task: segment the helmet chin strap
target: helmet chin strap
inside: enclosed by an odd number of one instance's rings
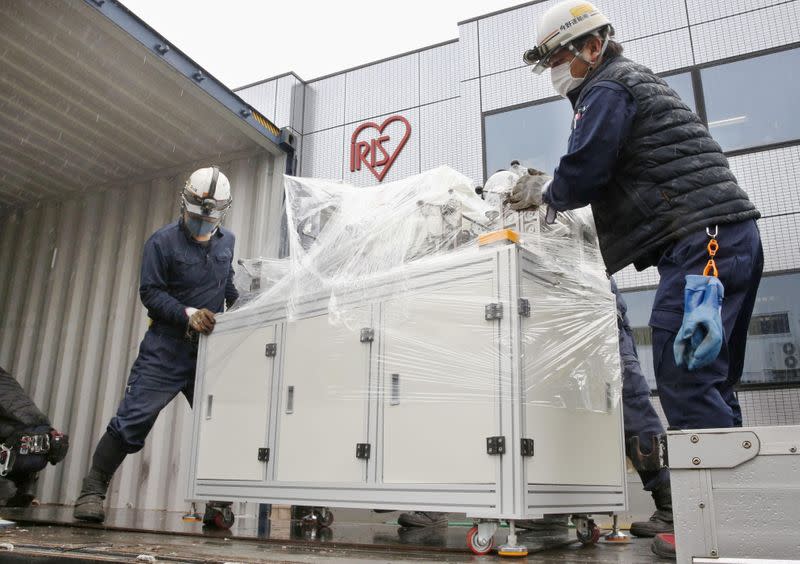
[[[571,42],[568,47],[573,54],[588,66],[588,70],[584,78],[590,74],[594,69],[597,62],[601,60],[607,48],[609,40],[609,35],[607,34],[603,39],[603,41],[600,52],[596,60],[592,62],[586,59],[581,51],[578,51]],[[602,37],[595,31],[592,35],[599,38]]]

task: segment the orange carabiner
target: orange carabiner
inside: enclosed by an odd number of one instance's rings
[[[716,254],[719,249],[719,245],[716,239],[712,237],[709,242],[707,246],[707,250],[710,257],[708,262],[704,269],[703,274],[705,276],[713,275],[714,277],[718,277],[718,270],[714,258]]]

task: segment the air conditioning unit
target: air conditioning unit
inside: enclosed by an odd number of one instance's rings
[[[800,368],[800,346],[794,341],[784,337],[776,338],[769,343],[765,369],[776,371],[794,370]]]

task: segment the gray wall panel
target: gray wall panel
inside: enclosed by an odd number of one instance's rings
[[[800,170],[797,165],[800,161],[800,146],[785,148],[738,156],[730,159],[730,165],[740,185],[748,194],[763,216],[800,212]]]
[[[478,20],[478,28],[481,70],[483,76],[523,66],[522,56],[525,51],[536,45],[536,23],[538,19],[556,1],[550,0],[546,2],[504,12],[494,16]]]
[[[625,41],[649,36],[684,27],[688,25],[684,0],[638,0],[634,2],[627,0],[602,0],[604,1],[595,3],[605,14],[614,25],[618,40]],[[666,41],[663,45],[670,45]]]
[[[12,372],[56,426],[71,435],[71,451],[64,463],[43,470],[37,490],[44,503],[72,503],[80,488],[80,481],[88,468],[92,451],[123,395],[130,368],[146,326],[146,314],[137,294],[142,245],[153,231],[177,217],[177,194],[190,170],[148,181],[117,186],[108,190],[89,192],[77,199],[42,204],[23,210],[4,212],[0,257],[10,259],[0,274],[0,364]],[[184,400],[178,399],[163,412],[143,451],[126,460],[112,483],[108,501],[112,507],[136,506],[141,508],[183,510],[188,450],[183,447],[190,430],[189,409]],[[272,173],[275,167],[282,171],[283,163],[262,155],[219,163],[233,184],[234,208],[226,223],[239,235],[236,256],[268,255],[277,249],[277,229],[268,229],[280,221],[281,182]],[[251,228],[255,217],[262,218],[262,224]]]
[[[454,97],[459,96],[460,80],[460,61],[461,51],[458,43],[452,43],[435,48],[419,52],[419,72],[420,76],[419,87],[419,104],[426,104]]]
[[[692,27],[692,35],[697,64],[735,56],[747,53],[800,41],[800,1],[795,1],[742,14],[698,25]],[[714,2],[715,6],[720,3]]]
[[[390,60],[351,71],[346,74],[346,99],[345,124],[396,112],[419,104],[419,52],[410,55]]]
[[[462,168],[458,171],[473,179],[476,185],[483,183],[482,122],[480,92],[480,78],[462,82],[460,117],[461,137],[459,145],[461,152]]]
[[[695,24],[739,14],[756,9],[767,7],[786,2],[786,0],[730,0],[724,1],[694,0],[686,0],[690,23]]]
[[[691,41],[688,27],[682,29],[644,38],[624,42],[624,55],[633,60],[650,68],[656,73],[660,73],[690,66],[694,64]],[[669,45],[669,49],[663,49],[663,45]]]
[[[788,215],[766,218],[759,221],[765,260],[764,269],[765,273],[772,271],[779,271],[800,269],[800,214],[792,214]]]
[[[275,118],[274,123],[279,127],[290,127],[298,132],[302,132],[303,91],[304,85],[293,75],[289,75],[277,79],[276,106]]]
[[[490,111],[557,95],[552,85],[549,72],[538,75],[533,73],[529,67],[520,67],[515,69],[486,76],[481,78],[482,111]]]
[[[439,166],[446,165],[460,171],[470,168],[464,161],[464,156],[460,148],[463,126],[463,117],[461,99],[453,99],[421,107],[419,121],[421,170],[425,171]]]
[[[659,277],[657,269],[652,267],[638,273],[634,267],[630,265],[614,275],[614,277],[620,289],[627,289],[654,286],[658,285]]]
[[[332,77],[308,83],[305,88],[304,115],[303,133],[310,133],[343,124],[345,113],[345,74],[340,74]]]
[[[466,80],[478,77],[480,73],[479,68],[478,21],[472,21],[459,26],[459,40],[458,44],[459,54],[459,58],[460,80]]]
[[[303,152],[300,176],[335,179],[341,179],[343,174],[345,157],[343,135],[344,127],[337,127],[318,132],[303,135]]]

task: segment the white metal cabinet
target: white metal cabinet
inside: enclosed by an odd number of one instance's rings
[[[588,282],[595,292],[581,292],[568,273],[557,291],[537,278],[549,267],[534,263],[534,255],[514,244],[466,251],[412,262],[400,274],[386,273],[363,280],[357,289],[338,290],[334,323],[327,321],[329,295],[307,296],[287,322],[282,302],[220,316],[215,334],[242,330],[242,336],[277,324],[277,358],[270,386],[254,380],[241,393],[243,405],[259,396],[258,385],[275,390],[275,398],[263,402],[269,429],[266,444],[273,456],[258,469],[248,444],[241,458],[249,467],[225,462],[228,473],[210,473],[207,450],[222,439],[236,441],[227,452],[239,452],[237,431],[251,424],[247,409],[238,409],[225,430],[207,426],[203,412],[195,413],[195,442],[201,452],[191,478],[189,496],[194,499],[226,499],[307,505],[461,512],[486,519],[535,517],[547,513],[601,513],[624,509],[625,500],[621,413],[616,399],[607,404],[607,383],[619,377],[618,343],[613,300],[605,278]],[[573,337],[564,326],[554,328],[547,300],[561,300],[597,325],[596,338],[576,343],[587,384],[574,390],[563,386],[576,376],[575,366],[553,364],[553,370],[542,370],[536,358]],[[247,352],[212,336],[201,350],[197,384],[205,391],[220,381],[214,364],[201,361]],[[342,307],[346,313],[365,312],[365,322],[341,323]],[[362,327],[374,328],[374,342],[362,343],[359,337]],[[369,456],[356,457],[356,443],[371,445]],[[234,365],[266,362],[254,353]],[[534,439],[534,456],[524,450],[524,439]],[[529,299],[531,315],[525,318],[520,300]],[[498,438],[505,442],[501,451],[488,448]],[[231,477],[257,481],[233,483]],[[553,397],[568,400],[554,407]],[[288,386],[294,386],[291,407]]]
[[[258,448],[265,448],[267,440],[267,424],[270,405],[270,389],[275,356],[268,356],[267,345],[275,343],[277,326],[273,324],[264,327],[214,332],[206,341],[202,370],[205,376],[195,397],[199,426],[197,454],[197,479],[262,480],[264,476],[264,464],[258,460]]]
[[[370,308],[351,311],[347,324],[334,323],[324,314],[289,322],[286,328],[280,404],[278,414],[278,448],[275,454],[278,481],[341,482],[363,482],[366,478],[365,462],[354,457],[357,443],[367,443],[367,415],[370,360],[370,343],[366,335],[362,343],[361,329],[372,329]]]

